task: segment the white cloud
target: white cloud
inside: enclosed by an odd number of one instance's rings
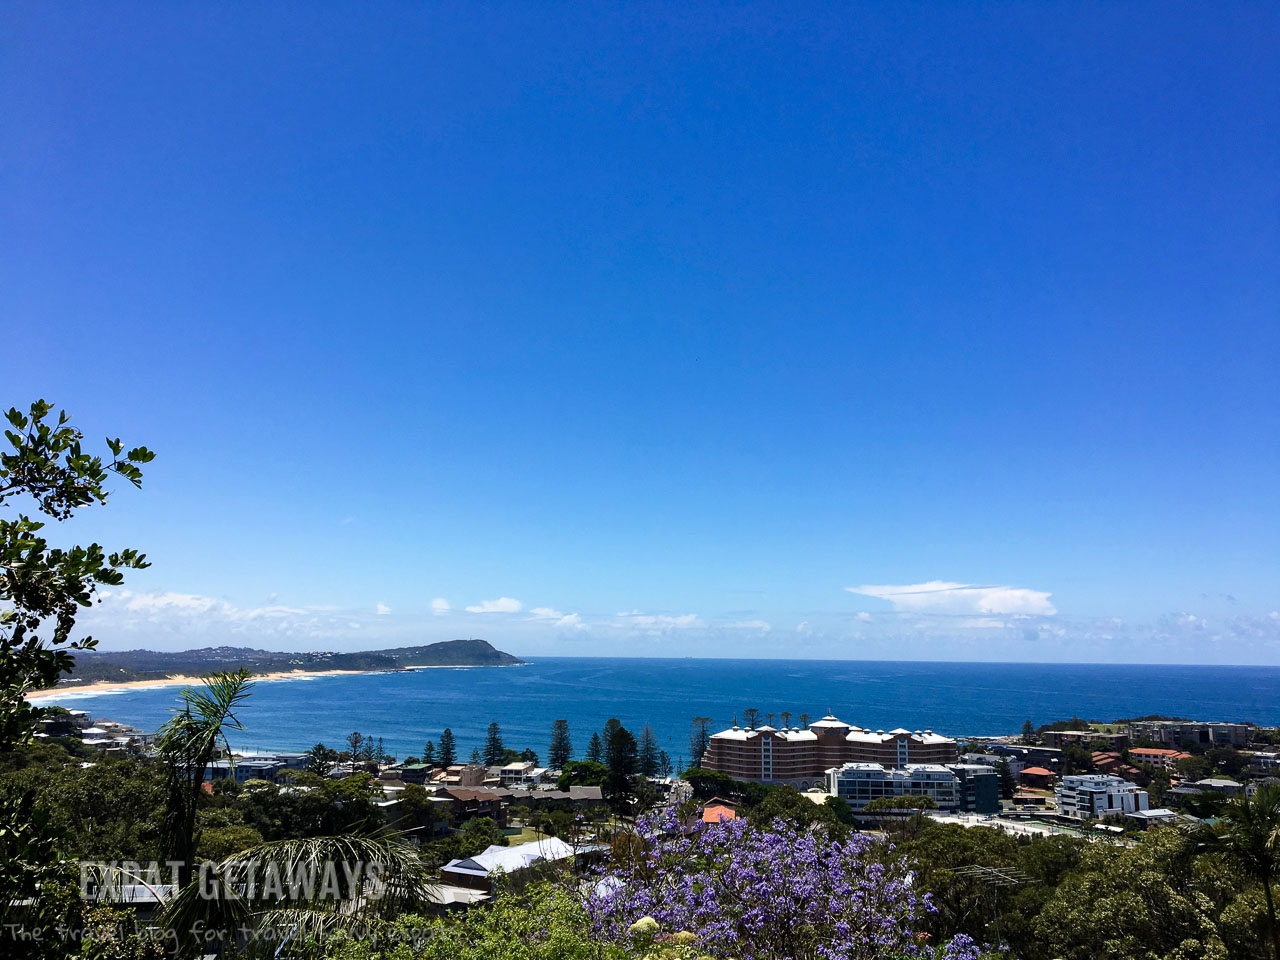
[[[1032,589],[998,585],[978,585],[936,581],[907,585],[867,585],[845,588],[848,592],[890,601],[897,612],[939,614],[1054,615],[1057,611],[1050,601],[1051,593]]]
[[[759,619],[751,620],[737,621],[726,624],[725,626],[730,629],[738,629],[759,630],[763,632],[770,632],[772,628],[770,623]]]
[[[131,614],[152,615],[165,614],[192,617],[204,615],[216,615],[236,621],[244,621],[307,614],[308,610],[276,604],[247,608],[236,607],[228,602],[207,596],[170,592],[149,594],[121,590],[102,593],[102,599],[120,607]]]
[[[495,600],[487,600],[477,604],[465,607],[466,611],[472,613],[519,613],[523,608],[523,604],[518,600],[507,597],[501,597]]]
[[[795,629],[796,633],[804,635],[810,635],[813,633],[813,629],[808,621],[802,621],[796,625]]]
[[[685,629],[705,626],[703,622],[695,613],[677,615],[660,615],[646,614],[638,610],[617,612],[618,626],[639,628],[649,631],[662,631],[674,629]]]
[[[856,619],[863,622],[870,622],[874,619],[871,614],[865,611],[861,611],[856,614]]]
[[[552,608],[542,607],[535,607],[530,610],[530,620],[557,620],[563,617],[563,613]]]
[[[431,609],[434,615],[443,615],[449,613],[451,609],[449,601],[444,598],[436,598],[431,601]]]
[[[380,616],[390,615],[391,611],[391,608],[380,601],[376,606],[376,614]]]

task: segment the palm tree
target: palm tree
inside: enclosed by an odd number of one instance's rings
[[[1219,814],[1219,821],[1209,832],[1206,838],[1209,845],[1233,857],[1263,888],[1267,911],[1269,935],[1275,957],[1280,958],[1280,932],[1277,928],[1276,913],[1271,885],[1280,875],[1280,787],[1268,783],[1258,788],[1252,796],[1239,796],[1223,806]]]
[[[378,932],[402,913],[419,911],[432,902],[433,885],[424,860],[400,835],[385,830],[379,833],[284,840],[259,844],[214,863],[203,864],[201,883],[184,886],[166,905],[160,920],[166,929],[177,932],[181,941],[188,931],[211,931],[222,935],[213,943],[234,944],[240,931],[252,931],[247,951],[273,954],[287,940],[292,953],[308,953],[340,930],[359,936]],[[211,942],[206,938],[202,948],[207,951]]]
[[[192,876],[196,845],[195,826],[197,805],[207,767],[222,746],[231,752],[224,731],[243,729],[233,710],[250,694],[252,685],[248,669],[233,673],[216,673],[202,679],[204,686],[200,688],[185,687],[180,693],[184,706],[160,728],[157,744],[158,752],[166,774],[168,796],[162,830],[169,859],[178,864],[177,882],[180,889],[189,885]]]

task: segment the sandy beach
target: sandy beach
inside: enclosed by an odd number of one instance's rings
[[[169,687],[200,685],[202,677],[186,675],[172,675],[164,678],[129,681],[95,681],[88,683],[64,683],[52,688],[28,692],[25,697],[30,700],[59,696],[71,693],[95,693]],[[253,675],[251,679],[255,681],[269,681],[333,675],[352,675],[373,672],[357,670],[297,670],[293,671],[279,671]]]
[[[97,693],[169,687],[198,685],[202,682],[200,676],[176,674],[164,678],[128,681],[95,681],[87,683],[62,683],[53,688],[28,692],[25,698],[32,700],[65,695],[69,693]],[[339,675],[353,675],[373,673],[400,672],[396,670],[301,670],[277,671],[252,675],[253,681],[268,681]],[[436,664],[432,665],[408,665],[399,669],[406,671],[433,669],[467,669],[488,666],[518,666],[524,664]]]

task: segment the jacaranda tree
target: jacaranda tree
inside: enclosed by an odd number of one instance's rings
[[[899,862],[886,865],[872,855],[873,841],[859,835],[832,841],[819,831],[799,830],[785,820],[760,828],[741,819],[697,826],[690,832],[683,831],[674,815],[641,818],[628,841],[614,843],[614,857],[589,894],[587,906],[596,935],[613,943],[635,937],[648,917],[653,929],[675,934],[693,934],[700,950],[712,955],[754,960],[833,960],[935,956],[971,960],[981,955],[970,938],[962,937],[934,949],[920,932],[920,920],[931,904],[915,892],[911,870]]]

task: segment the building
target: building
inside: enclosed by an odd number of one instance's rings
[[[1062,750],[1055,748],[1037,745],[995,743],[988,745],[988,752],[997,756],[1020,760],[1025,766],[1038,766],[1057,771],[1062,768]]]
[[[733,806],[720,803],[710,803],[701,811],[701,819],[703,823],[713,824],[737,818],[736,810]]]
[[[1025,767],[1019,774],[1019,782],[1026,787],[1036,789],[1047,789],[1056,775],[1051,771],[1042,767]]]
[[[984,764],[951,764],[946,767],[958,778],[960,787],[959,796],[959,811],[987,814],[999,812],[1001,808],[1001,789],[999,771]]]
[[[996,813],[1000,808],[998,774],[991,768],[980,765],[909,764],[903,767],[888,767],[877,763],[851,762],[827,771],[827,788],[829,793],[845,800],[855,812],[861,811],[873,800],[888,797],[923,796],[932,799],[940,810],[946,812]]]
[[[235,783],[243,783],[249,780],[257,780],[274,781],[279,773],[286,768],[284,764],[273,759],[257,758],[242,758],[233,762],[226,760],[212,761],[205,770],[205,781],[213,781],[231,778],[233,774]]]
[[[508,802],[496,791],[480,788],[449,787],[437,791],[436,796],[449,799],[451,807],[451,820],[456,825],[477,817],[487,817],[494,820],[500,827],[506,827]]]
[[[486,778],[487,770],[482,764],[467,764],[465,765],[452,765],[446,768],[436,770],[430,776],[430,782],[433,786],[469,788],[482,786]]]
[[[1124,815],[1129,819],[1135,821],[1144,829],[1149,829],[1154,826],[1161,825],[1170,825],[1178,822],[1183,818],[1177,812],[1167,808],[1153,808],[1145,810],[1140,810]]]
[[[1255,752],[1249,759],[1249,769],[1252,774],[1260,776],[1268,776],[1280,771],[1280,752]]]
[[[537,867],[568,860],[574,857],[574,848],[559,838],[552,837],[511,847],[491,846],[481,853],[469,858],[452,860],[440,869],[441,880],[448,884],[492,893],[496,881],[521,882]]]
[[[931,731],[881,730],[872,731],[853,726],[828,715],[802,729],[797,726],[776,728],[769,725],[741,727],[736,724],[731,728],[712,735],[701,763],[702,767],[741,780],[786,784],[805,790],[824,784],[827,770],[849,763],[871,763],[894,767],[924,763],[953,763],[957,757],[957,741],[935,734]]]
[[[1188,741],[1204,745],[1245,747],[1253,737],[1255,728],[1249,724],[1221,722],[1155,720],[1151,721],[1134,721],[1129,724],[1129,734],[1133,741],[1150,740],[1177,749]]]
[[[1112,750],[1122,750],[1127,748],[1130,742],[1128,733],[1107,733],[1090,729],[1088,730],[1046,731],[1041,735],[1046,746],[1060,749],[1069,745],[1088,749],[1099,742]]]
[[[1168,771],[1175,771],[1177,767],[1177,761],[1192,756],[1188,753],[1170,748],[1158,748],[1134,747],[1129,750],[1130,759],[1135,763],[1146,764]]]
[[[1055,791],[1058,809],[1062,815],[1079,819],[1101,819],[1111,816],[1118,816],[1149,809],[1148,795],[1136,785],[1119,777],[1097,774],[1064,776]]]
[[[1028,764],[1023,758],[1015,756],[1008,756],[992,753],[967,753],[962,756],[962,761],[967,764],[979,764],[998,769],[1002,763],[1007,765],[1011,774],[1017,777]]]
[[[535,763],[524,761],[518,761],[499,767],[499,778],[501,786],[510,787],[520,785],[529,786],[539,784],[547,772],[546,768],[537,767]]]
[[[1204,791],[1210,791],[1220,793],[1228,797],[1238,796],[1244,790],[1244,785],[1234,780],[1223,778],[1206,778],[1195,782],[1189,785]]]

